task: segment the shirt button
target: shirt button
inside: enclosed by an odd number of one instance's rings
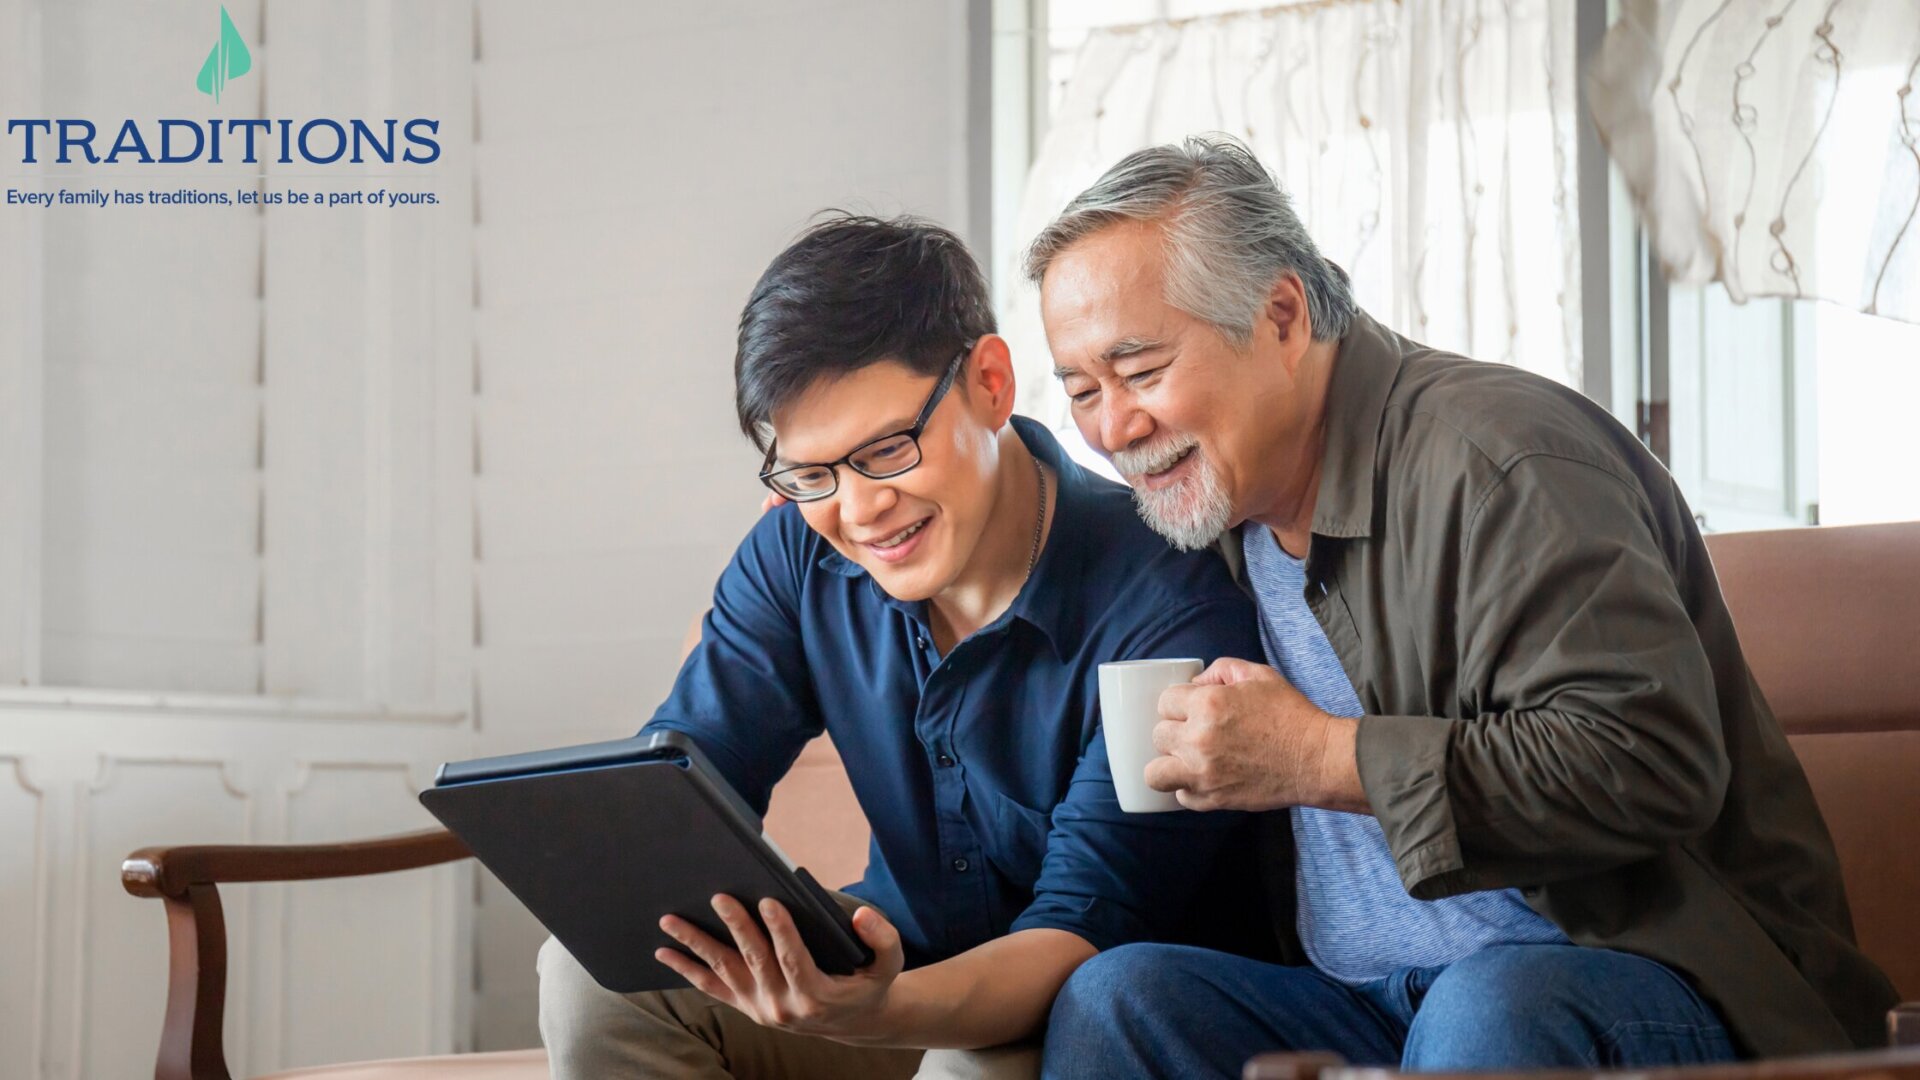
[[[954,759],[948,754],[942,753],[937,756],[936,761],[939,767],[945,768],[953,766],[955,763]]]
[[[917,647],[923,649],[927,648],[928,644],[927,638],[923,635],[917,635],[915,641]]]
[[[955,872],[964,873],[969,869],[970,865],[969,861],[965,858],[955,858],[952,863],[952,867]]]

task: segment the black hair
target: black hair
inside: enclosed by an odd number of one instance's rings
[[[771,416],[823,378],[837,378],[880,362],[895,361],[920,374],[939,377],[959,352],[996,328],[985,277],[962,241],[951,231],[910,215],[887,219],[837,212],[812,226],[768,265],[741,314],[735,363],[736,404],[741,430],[763,450],[769,445]]]

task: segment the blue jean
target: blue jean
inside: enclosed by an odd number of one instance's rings
[[[1445,967],[1409,968],[1361,986],[1348,986],[1310,967],[1285,967],[1187,946],[1132,944],[1102,953],[1078,969],[1055,1000],[1045,1041],[1044,1077],[1237,1077],[1246,1059],[1270,1051],[1331,1051],[1358,1065],[1396,1066],[1409,1071],[1471,1071],[1492,1069],[1630,1067],[1733,1061],[1736,1052],[1717,1014],[1684,980],[1657,962],[1625,953],[1566,945],[1494,946]]]

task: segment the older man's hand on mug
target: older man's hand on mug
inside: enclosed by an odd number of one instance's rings
[[[1295,806],[1366,812],[1366,797],[1359,780],[1354,751],[1358,721],[1329,714],[1315,706],[1271,666],[1223,657],[1200,674],[1193,683],[1168,687],[1159,700],[1160,721],[1153,729],[1153,746],[1162,755],[1147,763],[1145,779],[1154,790],[1174,792],[1181,805],[1196,810],[1226,809],[1256,811]]]

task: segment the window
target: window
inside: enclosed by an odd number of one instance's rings
[[[1641,435],[1670,466],[1705,528],[1712,531],[1920,518],[1920,482],[1906,473],[1920,457],[1920,427],[1908,419],[1920,393],[1920,328],[1822,303],[1759,298],[1735,305],[1721,285],[1670,289],[1647,263],[1630,204],[1618,179],[1576,193],[1560,156],[1603,162],[1598,145],[1573,147],[1559,128],[1544,122],[1536,139],[1516,112],[1506,130],[1514,165],[1509,188],[1487,192],[1480,227],[1517,207],[1568,206],[1558,226],[1577,228],[1581,241],[1607,250],[1596,280],[1556,266],[1509,274],[1520,295],[1514,310],[1534,312],[1557,301],[1545,278],[1577,285],[1588,324],[1599,321],[1601,333],[1582,332],[1582,314],[1569,315],[1567,344],[1536,335],[1503,351],[1471,328],[1503,320],[1474,304],[1464,326],[1397,303],[1381,311],[1368,297],[1404,286],[1409,261],[1398,260],[1382,271],[1394,280],[1355,278],[1364,305],[1404,333],[1484,359],[1513,362],[1586,389]],[[1003,0],[996,7],[996,118],[1017,114],[1022,141],[996,144],[996,293],[1016,354],[1044,356],[1044,344],[1018,291],[1017,244],[1037,227],[1031,206],[1017,223],[1026,171],[1045,145],[1049,118],[1061,112],[1088,34],[1098,28],[1272,8],[1276,5],[1225,0]],[[1861,232],[1859,198],[1821,203],[1822,242],[1838,243]],[[1078,457],[1102,465],[1072,432],[1056,402],[1023,383],[1022,409],[1053,423]],[[1606,24],[1605,0],[1582,0],[1577,81]],[[1155,110],[1175,114],[1203,87],[1155,85]],[[1309,219],[1311,198],[1285,163],[1272,162]],[[1520,230],[1535,237],[1557,224],[1551,216]],[[1454,181],[1444,163],[1428,168],[1432,182]],[[1026,381],[1044,380],[1042,364],[1022,363]],[[1389,216],[1379,227],[1388,238],[1405,229]],[[1331,256],[1340,244],[1308,223]],[[1548,83],[1549,112],[1567,88]],[[1557,24],[1546,32],[1550,49],[1561,43]],[[1578,209],[1593,206],[1592,221],[1578,222]],[[1107,151],[1101,169],[1131,146]],[[1434,3],[1420,9],[1429,18],[1445,7]],[[1578,242],[1564,247],[1579,262]],[[1837,140],[1859,136],[1836,128]]]

